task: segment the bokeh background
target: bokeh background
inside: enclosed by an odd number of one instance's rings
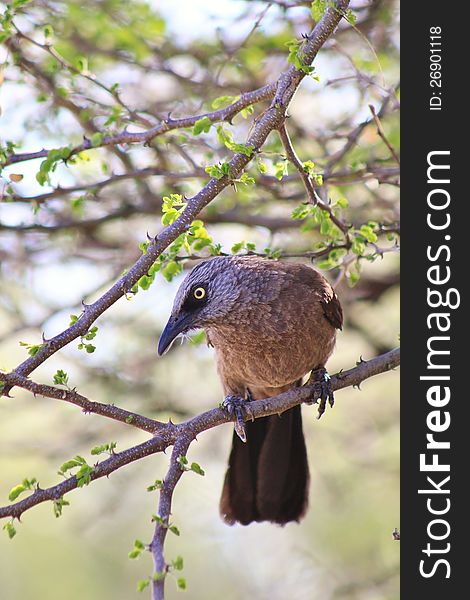
[[[0,90],[2,147],[12,140],[19,153],[79,143],[83,135],[152,125],[171,111],[174,117],[204,113],[216,96],[235,95],[274,80],[286,65],[286,42],[309,30],[312,23],[308,2],[268,2],[181,0],[130,3],[112,0],[100,2],[33,2],[18,9],[15,22],[22,33],[43,45],[48,36],[68,65],[84,67],[109,87],[118,82],[123,105],[92,82],[62,66],[49,54],[16,33],[2,48],[4,82]],[[392,539],[392,530],[399,525],[399,416],[398,371],[365,381],[361,388],[339,391],[335,407],[317,422],[315,407],[302,408],[311,470],[310,510],[303,522],[282,528],[267,524],[227,527],[218,516],[218,502],[232,435],[229,424],[202,434],[187,456],[202,465],[206,476],[184,475],[175,494],[172,517],[182,536],[168,535],[166,558],[183,556],[188,598],[203,599],[390,600],[398,598],[399,543]],[[35,178],[41,161],[30,161],[3,169],[0,208],[0,368],[9,371],[28,356],[20,342],[37,344],[63,330],[82,303],[96,299],[141,254],[137,245],[160,230],[161,197],[173,191],[190,196],[208,179],[203,169],[228,155],[213,133],[196,137],[178,130],[148,145],[94,150],[74,165],[59,165],[42,187]],[[346,322],[328,367],[332,373],[399,345],[397,232],[399,220],[397,166],[371,118],[369,104],[375,105],[389,144],[398,149],[398,9],[394,1],[352,2],[357,19],[355,29],[345,23],[320,53],[315,64],[320,81],[305,80],[289,110],[288,126],[299,155],[325,174],[324,194],[330,199],[347,198],[346,218],[359,225],[373,219],[389,231],[359,253],[348,252],[322,266],[345,306]],[[139,596],[135,584],[152,572],[150,556],[128,560],[135,539],[150,541],[158,497],[145,488],[167,471],[168,455],[148,457],[69,495],[62,518],[55,518],[49,503],[24,513],[15,538],[0,535],[0,596],[3,600],[42,599],[127,599]],[[184,272],[169,281],[159,274],[150,288],[118,302],[99,319],[95,353],[87,354],[71,343],[34,372],[33,380],[50,383],[58,368],[67,371],[71,385],[92,400],[111,403],[160,419],[182,420],[217,405],[222,397],[211,350],[197,339],[177,345],[163,359],[156,356],[156,344]],[[59,481],[58,466],[78,453],[89,458],[92,446],[114,440],[119,451],[146,439],[145,434],[58,402],[15,389],[11,398],[0,398],[0,504],[7,504],[9,490],[24,478],[36,477],[43,488]],[[226,190],[203,215],[209,235],[227,251],[241,241],[298,255],[315,250],[325,237],[314,220],[291,220],[292,210],[305,200],[305,192],[293,169],[279,182],[274,173],[283,153],[278,141],[270,136],[263,156],[267,169],[254,187]],[[234,139],[242,141],[263,105],[251,115],[234,119]],[[170,574],[167,589],[168,598],[181,597]],[[132,175],[100,187],[94,183],[125,173]],[[349,142],[350,146],[336,164],[328,161]],[[184,271],[195,262],[182,262]]]

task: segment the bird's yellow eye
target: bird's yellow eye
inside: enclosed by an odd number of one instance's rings
[[[202,300],[205,296],[206,295],[206,291],[203,287],[199,287],[195,289],[193,293],[194,297],[198,300]]]

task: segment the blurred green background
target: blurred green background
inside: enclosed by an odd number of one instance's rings
[[[318,422],[314,406],[302,408],[311,470],[310,508],[304,521],[283,528],[267,524],[227,527],[218,516],[218,503],[233,432],[228,424],[205,433],[191,446],[188,458],[201,464],[206,477],[185,473],[175,492],[172,517],[182,536],[167,536],[166,558],[183,557],[189,599],[397,600],[400,544],[392,539],[392,530],[399,525],[399,374],[395,370],[364,382],[360,390],[348,388],[337,393],[335,406]],[[144,147],[91,150],[91,161],[59,166],[44,188],[35,179],[40,160],[5,168],[3,198],[0,204],[0,369],[11,370],[28,355],[18,342],[39,343],[64,329],[84,298],[90,303],[139,257],[138,244],[160,229],[161,197],[173,190],[191,196],[208,178],[196,168],[217,162],[224,154],[214,137],[196,138],[177,131]],[[71,62],[86,54],[93,72],[109,86],[119,80],[124,101],[152,124],[172,110],[175,117],[204,112],[215,97],[253,89],[276,77],[286,65],[286,41],[311,28],[309,2],[182,1],[34,2],[18,11],[17,26],[43,42],[44,26],[51,25],[59,51]],[[145,488],[166,473],[168,454],[143,459],[68,495],[62,518],[56,519],[48,502],[25,513],[13,539],[0,535],[0,600],[121,599],[140,597],[135,585],[153,572],[149,554],[128,560],[135,538],[150,542],[159,495]],[[56,369],[65,369],[73,386],[90,399],[110,403],[160,419],[182,420],[219,404],[222,395],[213,360],[213,350],[192,342],[176,345],[161,359],[155,349],[183,273],[168,282],[159,274],[149,290],[118,302],[100,318],[95,353],[86,354],[71,343],[34,372],[32,379],[51,384]],[[302,160],[313,159],[321,172],[355,127],[370,117],[369,102],[379,107],[398,82],[397,7],[393,1],[352,2],[360,34],[344,25],[317,58],[320,83],[305,80],[291,107],[288,126]],[[106,128],[117,131],[135,121],[124,109],[114,123],[104,125],[114,105],[90,83],[54,67],[50,56],[16,38],[4,48],[5,82],[0,90],[2,143],[12,139],[22,152],[61,146]],[[148,438],[146,434],[53,400],[36,397],[15,387],[10,398],[0,398],[0,505],[7,504],[9,490],[24,478],[36,477],[43,488],[59,482],[59,465],[79,453],[92,462],[91,447],[115,440],[119,451]],[[391,250],[375,261],[348,255],[326,271],[345,308],[345,325],[327,369],[333,373],[399,345],[398,256]],[[204,215],[209,233],[227,250],[242,240],[295,253],[311,250],[322,239],[317,227],[290,220],[291,211],[304,199],[303,187],[291,170],[281,183],[272,175],[283,149],[270,137],[265,157],[269,170],[256,189],[227,190]],[[394,163],[371,121],[335,168],[328,195],[349,199],[347,218],[360,224],[370,219],[395,224],[400,217]],[[96,190],[92,182],[151,165],[167,174],[130,178]],[[399,141],[397,106],[391,102],[381,121],[390,142],[396,147]],[[23,200],[56,189],[58,185],[90,188],[57,196],[45,204]],[[252,121],[236,117],[235,139],[244,140]],[[171,574],[167,584],[167,598],[184,598]],[[31,60],[53,83],[24,68],[25,60]],[[351,287],[350,268],[361,266],[359,282]],[[181,180],[167,172],[184,172],[197,171]],[[8,177],[20,172],[24,179],[14,186]]]

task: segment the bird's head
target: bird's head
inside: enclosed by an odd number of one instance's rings
[[[192,330],[209,326],[221,321],[230,313],[240,294],[240,287],[237,277],[237,271],[229,257],[219,257],[199,263],[186,277],[181,284],[176,295],[170,317],[160,337],[157,354],[162,355],[170,346],[177,336]]]

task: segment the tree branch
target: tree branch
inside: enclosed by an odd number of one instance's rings
[[[121,452],[115,453],[94,467],[91,476],[91,481],[107,476],[118,469],[147,456],[160,452],[179,441],[178,448],[181,449],[187,442],[188,446],[200,433],[234,420],[222,408],[214,408],[177,425],[171,422],[163,424],[151,439]],[[335,391],[351,386],[357,386],[366,379],[396,368],[400,362],[400,349],[398,348],[367,361],[360,360],[356,367],[339,373],[331,377],[331,387]],[[254,401],[250,405],[253,419],[281,413],[310,399],[316,389],[315,385],[305,385],[288,391],[275,397]],[[0,518],[10,517],[19,519],[25,511],[43,502],[54,500],[79,487],[76,476],[72,476],[60,484],[44,489],[37,488],[29,497],[5,507],[0,508]],[[0,379],[4,380],[9,376],[0,372]],[[153,546],[158,542],[153,542]]]
[[[272,83],[252,91],[242,94],[238,100],[228,106],[221,109],[193,116],[173,119],[169,116],[161,123],[143,132],[132,132],[124,131],[114,135],[104,136],[99,144],[94,144],[87,138],[80,144],[71,149],[70,156],[76,155],[83,151],[101,147],[138,143],[147,144],[155,138],[173,130],[193,127],[196,121],[206,117],[213,123],[225,121],[230,122],[243,109],[253,104],[272,98],[276,90],[276,83]],[[2,166],[6,166],[35,159],[47,157],[50,150],[44,149],[34,152],[13,154],[6,158]]]
[[[20,387],[29,391],[36,395],[64,401],[80,407],[84,413],[90,413],[97,414],[124,423],[151,433],[157,432],[165,424],[163,423],[117,407],[111,404],[106,404],[92,401],[80,394],[75,390],[60,389],[55,387],[44,384],[39,384],[27,378],[16,373],[4,373],[0,372],[0,382],[4,382],[12,387],[15,386]]]
[[[345,235],[350,227],[335,216],[330,205],[323,202],[316,192],[315,187],[309,175],[304,169],[303,165],[296,153],[289,136],[285,123],[283,123],[279,130],[280,137],[283,145],[286,152],[286,156],[297,170],[304,184],[310,203],[318,206],[329,214],[331,220]]]

